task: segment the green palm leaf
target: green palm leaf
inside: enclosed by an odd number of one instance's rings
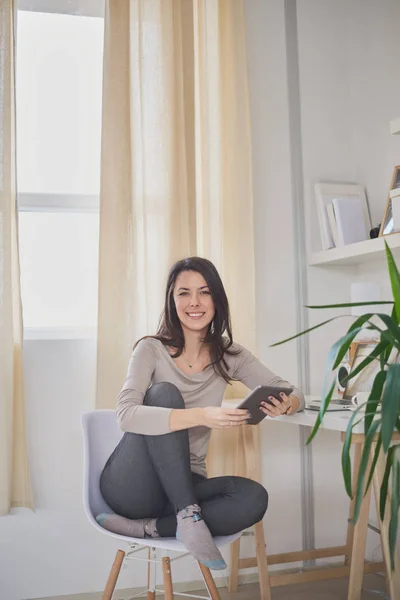
[[[382,439],[384,451],[387,452],[389,448],[394,430],[395,430],[398,416],[400,409],[400,364],[393,364],[388,367],[385,387],[382,400]]]
[[[359,406],[352,414],[347,427],[346,434],[343,446],[342,453],[342,469],[346,491],[349,497],[351,498],[353,494],[352,486],[351,467],[350,451],[352,438],[352,430],[355,424],[355,421],[357,416],[363,408],[363,406]]]
[[[376,466],[379,456],[381,450],[382,442],[381,435],[379,434],[374,453],[373,461],[372,462],[370,471],[369,476],[367,482],[366,489],[367,491],[371,483],[372,479]]]
[[[367,435],[368,430],[371,425],[381,398],[383,387],[386,381],[387,371],[381,370],[376,376],[374,380],[371,392],[367,402],[366,409],[366,413],[364,423],[364,431]]]
[[[331,400],[334,391],[336,386],[336,378],[332,383],[326,395],[324,395],[321,405],[320,410],[317,416],[316,421],[313,428],[311,433],[306,442],[307,446],[312,441],[318,431],[324,415],[325,414]]]
[[[389,525],[389,544],[391,560],[391,567],[393,571],[395,567],[396,540],[397,538],[399,519],[400,495],[400,460],[399,447],[395,447],[393,454],[392,473],[392,485],[391,508],[391,517]]]
[[[392,335],[395,343],[396,347],[400,347],[400,329],[399,331],[397,320],[393,319],[393,317],[382,313],[377,313],[376,316],[380,318],[384,323]]]
[[[374,421],[371,425],[365,437],[360,463],[359,471],[357,479],[355,498],[354,512],[353,516],[355,523],[358,519],[364,494],[367,492],[368,486],[364,487],[365,477],[368,465],[371,449],[375,434],[380,426],[380,421]],[[368,481],[370,484],[370,479]]]
[[[390,474],[393,462],[393,456],[395,448],[391,447],[388,452],[387,455],[385,469],[381,485],[380,496],[380,517],[383,522],[385,514],[388,492],[388,487]]]
[[[274,343],[269,347],[275,347],[283,344],[293,340],[297,338],[321,327],[339,318],[342,318],[342,316],[338,316],[327,320],[312,327],[308,329],[298,333],[294,335],[279,342]]]
[[[361,306],[380,305],[386,305],[390,304],[393,305],[393,301],[366,301],[368,302],[348,303],[343,303],[327,305],[306,305],[305,308],[313,309],[321,309],[342,308],[357,307]]]
[[[379,343],[363,361],[353,370],[344,379],[345,382],[359,374],[360,372],[374,360],[378,358],[385,349],[389,342],[384,341]]]
[[[388,267],[391,284],[395,307],[396,311],[397,319],[400,320],[400,274],[396,264],[394,260],[393,255],[385,239],[385,245]]]
[[[352,324],[348,330],[347,334],[352,334],[347,337],[345,343],[342,344],[338,351],[332,368],[334,369],[338,367],[344,357],[350,346],[356,336],[360,331],[362,327],[373,315],[371,314],[367,314],[361,316]]]

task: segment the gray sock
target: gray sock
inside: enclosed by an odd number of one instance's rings
[[[208,528],[201,515],[201,508],[194,503],[179,511],[177,515],[177,530],[176,537],[184,543],[190,553],[200,562],[210,569],[220,570],[227,567],[220,552],[216,546],[212,536]]]
[[[129,519],[116,514],[110,514],[102,513],[96,517],[96,521],[104,528],[111,532],[130,537],[143,538],[148,537],[155,538],[159,537],[156,527],[156,519]]]

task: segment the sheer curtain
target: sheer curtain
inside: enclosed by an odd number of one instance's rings
[[[22,326],[17,236],[16,183],[15,162],[15,91],[14,62],[15,33],[14,29],[15,17],[14,2],[10,0],[0,0],[0,515],[7,514],[12,506],[21,506],[33,508],[33,503],[29,475],[25,435],[25,415],[22,364]]]
[[[209,258],[219,269],[231,303],[234,338],[250,349],[255,350],[253,205],[251,171],[251,145],[244,14],[241,0],[109,0],[106,4],[105,27],[99,288],[97,408],[114,407],[117,395],[123,381],[133,344],[140,336],[154,332],[163,302],[163,295],[168,269],[174,260],[195,254]],[[217,438],[212,444],[211,455],[220,455]],[[241,394],[235,386],[229,389],[230,396]],[[212,459],[213,469],[219,471],[218,460]]]

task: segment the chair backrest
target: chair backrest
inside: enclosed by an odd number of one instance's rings
[[[101,473],[106,462],[122,437],[123,433],[118,426],[116,418],[116,414],[114,410],[97,410],[84,413],[82,416],[82,421],[84,448],[84,483],[83,487],[84,503],[85,512],[90,519],[103,512],[112,512],[101,495],[99,482]]]

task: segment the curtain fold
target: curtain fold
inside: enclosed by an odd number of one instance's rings
[[[141,336],[155,332],[162,304],[167,272],[173,261],[189,255],[200,255],[212,260],[222,276],[231,305],[234,338],[255,352],[254,241],[250,119],[244,13],[241,0],[109,0],[106,4],[104,66],[99,287],[97,408],[113,407],[124,378],[133,343]],[[213,432],[209,464],[216,473],[227,465],[218,464],[219,446],[235,442],[232,433],[219,436]],[[242,396],[243,391],[237,385],[228,387],[229,397]]]
[[[98,352],[97,408],[114,406],[116,396],[124,378],[129,357],[135,340],[144,335],[155,331],[162,305],[167,273],[172,261],[196,252],[194,212],[194,177],[193,154],[185,150],[192,140],[190,120],[193,116],[190,75],[184,79],[184,74],[191,71],[186,62],[190,53],[192,38],[187,32],[192,16],[185,0],[111,0],[106,3],[105,26],[100,221]]]
[[[15,29],[15,8],[13,0],[0,0],[0,515],[6,515],[12,507],[20,506],[33,508],[33,503],[28,464],[25,431],[25,415],[22,362],[22,312],[21,307],[16,198],[15,135]]]

